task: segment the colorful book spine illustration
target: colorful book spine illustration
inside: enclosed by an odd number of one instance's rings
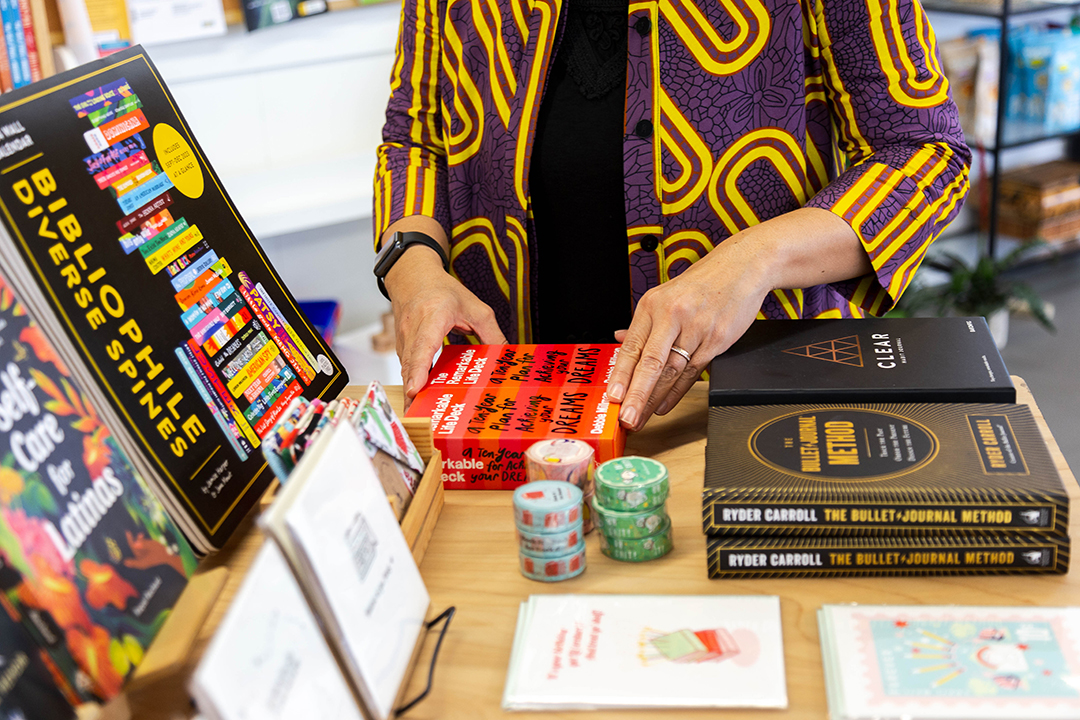
[[[296,334],[288,331],[286,323],[280,313],[274,310],[267,301],[267,297],[251,282],[246,273],[241,272],[238,276],[241,283],[239,290],[262,324],[271,334],[272,339],[296,371],[304,379],[305,385],[314,379],[316,371],[307,360],[310,354],[301,342],[298,346],[292,337]]]
[[[215,420],[221,428],[233,449],[242,460],[246,459],[248,455],[246,448],[239,443],[243,436],[230,416],[227,409],[215,395],[212,388],[208,387],[203,373],[196,369],[197,363],[186,346],[182,346],[175,349],[177,356],[203,400],[211,411]]]
[[[0,283],[0,439],[0,554],[25,580],[14,595],[20,611],[47,610],[94,695],[105,700],[116,695],[169,613],[197,562],[185,540],[140,478],[56,352],[6,284]],[[70,680],[78,688],[79,678]]]
[[[250,443],[252,448],[258,447],[260,441],[259,436],[254,433],[250,425],[214,372],[212,367],[199,347],[193,340],[188,340],[188,347],[198,366],[205,375],[215,395],[224,405],[246,439]]]

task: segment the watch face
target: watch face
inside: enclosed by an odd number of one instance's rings
[[[401,249],[402,233],[396,232],[389,238],[384,243],[382,247],[377,254],[374,270],[374,274],[378,277],[383,278],[389,270]]]

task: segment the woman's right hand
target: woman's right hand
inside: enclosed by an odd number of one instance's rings
[[[393,305],[397,350],[401,363],[406,409],[426,382],[436,353],[442,347],[444,338],[452,331],[476,335],[482,344],[505,344],[506,340],[490,307],[444,270],[441,260],[435,251],[422,245],[412,245],[398,260],[386,275],[384,283]]]

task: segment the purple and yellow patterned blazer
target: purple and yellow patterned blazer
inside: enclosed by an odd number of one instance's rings
[[[886,312],[904,290],[931,243],[959,210],[968,188],[968,151],[937,55],[935,35],[916,0],[628,0],[629,33],[623,146],[628,267],[634,303],[647,289],[676,276],[738,230],[803,206],[824,207],[848,222],[860,238],[876,272],[850,281],[770,293],[761,309],[761,318],[845,317]],[[545,80],[565,14],[574,10],[567,0],[405,0],[375,185],[375,238],[393,222],[414,213],[434,217],[451,241],[451,272],[492,308],[509,342],[530,342],[534,303],[535,242],[530,210],[529,159]]]

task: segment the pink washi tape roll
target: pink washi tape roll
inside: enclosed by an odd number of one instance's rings
[[[556,439],[536,442],[526,450],[526,470],[528,483],[539,480],[555,480],[569,482],[586,493],[591,490],[594,465],[594,452],[592,447],[586,443],[576,439]]]

